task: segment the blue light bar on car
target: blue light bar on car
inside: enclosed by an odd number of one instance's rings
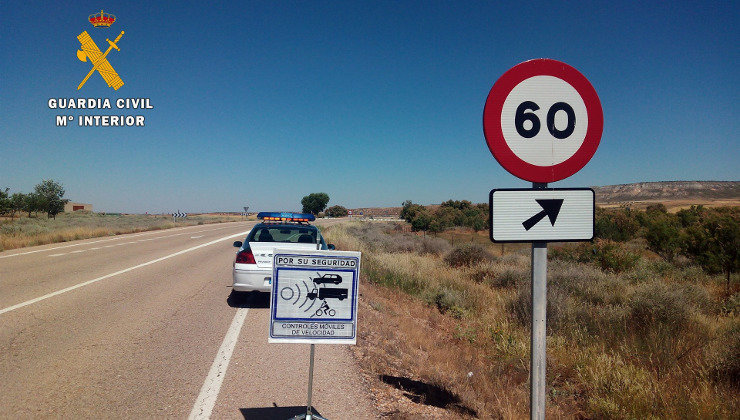
[[[306,222],[315,221],[315,216],[312,214],[299,213],[287,212],[259,212],[257,217],[266,221],[283,221]]]

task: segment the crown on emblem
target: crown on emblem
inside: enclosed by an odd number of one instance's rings
[[[92,25],[96,27],[109,27],[116,21],[116,17],[113,15],[108,13],[104,13],[102,9],[99,14],[93,14],[89,16],[89,20]]]

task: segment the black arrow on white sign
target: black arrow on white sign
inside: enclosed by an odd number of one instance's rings
[[[522,223],[522,224],[527,232],[529,230],[547,215],[553,227],[556,220],[564,200],[562,199],[536,199],[535,201],[544,209]]]

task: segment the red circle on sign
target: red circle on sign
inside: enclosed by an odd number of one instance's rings
[[[574,68],[564,63],[549,59],[537,59],[521,63],[507,71],[496,81],[489,94],[484,108],[483,123],[484,134],[489,148],[495,159],[511,174],[527,181],[544,183],[558,181],[573,175],[586,165],[594,154],[599,145],[603,129],[603,112],[599,98],[590,82]],[[578,92],[586,108],[588,123],[584,140],[576,152],[564,161],[550,166],[538,166],[525,161],[514,153],[507,143],[502,130],[501,115],[505,101],[514,88],[524,81],[535,76],[550,76],[558,78],[570,85]]]

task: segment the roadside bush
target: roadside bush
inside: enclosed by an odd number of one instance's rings
[[[359,239],[364,245],[373,250],[393,253],[398,252],[409,253],[416,252],[423,254],[441,255],[447,252],[450,248],[449,244],[445,239],[426,236],[428,237],[421,237],[413,234],[403,233],[389,233],[383,225],[370,222],[352,224],[347,227],[347,232],[351,235]]]
[[[740,315],[740,292],[737,292],[723,299],[721,306],[721,313],[728,315],[733,315],[735,316]]]
[[[433,305],[442,313],[449,313],[454,317],[459,319],[464,315],[465,299],[459,291],[445,287],[441,287],[441,288],[432,293],[426,300],[429,304]]]
[[[470,267],[485,261],[489,261],[493,258],[481,245],[475,244],[464,244],[453,249],[444,257],[445,262],[452,267],[463,267],[465,266]]]
[[[506,269],[500,274],[492,279],[487,283],[495,287],[510,287],[519,285],[524,283],[528,281],[528,274],[521,270]]]
[[[633,239],[638,233],[640,226],[632,211],[625,209],[616,211],[597,208],[596,211],[594,225],[594,234],[596,238],[607,239],[621,242]]]
[[[708,325],[696,314],[696,310],[682,290],[673,288],[660,281],[655,281],[637,287],[628,300],[629,315],[627,320],[628,330],[625,338],[634,348],[634,355],[656,372],[658,376],[669,374],[682,366],[687,366],[701,356],[702,350],[707,344],[711,335]]]
[[[552,288],[562,289],[568,294],[594,305],[607,305],[624,304],[627,298],[624,280],[614,274],[602,271],[595,267],[584,266],[571,262],[553,261],[548,271],[548,285]]]
[[[547,291],[546,320],[546,325],[548,329],[553,329],[557,330],[563,323],[562,314],[565,308],[572,307],[573,301],[562,289],[549,287]],[[517,288],[517,294],[513,301],[509,302],[509,311],[513,314],[515,318],[522,326],[527,327],[531,326],[532,314],[531,289],[531,281],[519,284]]]
[[[334,206],[329,207],[325,212],[327,216],[332,217],[344,217],[348,215],[348,209],[342,206],[338,205],[334,205]]]
[[[583,243],[575,247],[564,246],[553,250],[552,256],[557,259],[582,263],[589,263],[595,265],[603,270],[618,273],[630,270],[634,268],[640,259],[640,256],[628,250],[626,246],[623,244],[609,240],[596,240],[593,244]]]
[[[681,244],[680,231],[679,227],[680,225],[677,216],[655,211],[651,213],[647,211],[646,222],[645,220],[646,230],[644,236],[648,243],[648,248],[666,260],[670,262],[674,259],[680,250]]]
[[[659,329],[668,334],[679,333],[690,321],[691,310],[689,303],[684,300],[680,291],[673,290],[659,280],[639,286],[630,297],[627,303],[630,310],[630,324],[637,334],[642,334],[652,329]]]
[[[660,418],[666,408],[660,400],[656,401],[655,396],[660,393],[651,374],[647,371],[624,360],[619,355],[603,354],[597,354],[577,367],[577,377],[585,387],[584,391],[591,418]]]
[[[707,272],[711,274],[724,272],[726,276],[727,288],[730,288],[731,274],[740,270],[740,211],[736,209],[721,208],[710,212],[702,212],[695,223],[684,230],[682,245],[682,252],[694,262],[698,264]]]
[[[714,346],[709,349],[710,372],[714,380],[728,383],[736,389],[740,390],[740,322],[735,322],[729,330],[719,335],[721,339],[715,341]]]
[[[403,204],[400,217],[410,223],[414,231],[423,231],[440,232],[455,226],[468,227],[476,231],[484,230],[487,225],[488,205],[484,204],[477,204],[473,205],[470,201],[464,200],[460,201],[450,200],[442,203],[437,209],[433,211],[424,206],[419,205],[407,200]]]
[[[420,247],[419,252],[423,254],[429,254],[438,256],[444,254],[450,250],[451,246],[448,241],[441,238],[432,237],[428,237],[417,238]]]
[[[367,280],[373,283],[400,290],[411,295],[418,295],[425,289],[425,284],[423,280],[414,276],[409,276],[402,272],[385,269],[370,256],[363,256],[362,271],[366,276]]]
[[[514,287],[529,281],[529,272],[526,268],[520,267],[514,267],[506,265],[502,265],[499,260],[494,257],[493,263],[487,264],[481,264],[471,271],[469,275],[472,280],[477,283],[483,283],[494,288],[505,288]]]

